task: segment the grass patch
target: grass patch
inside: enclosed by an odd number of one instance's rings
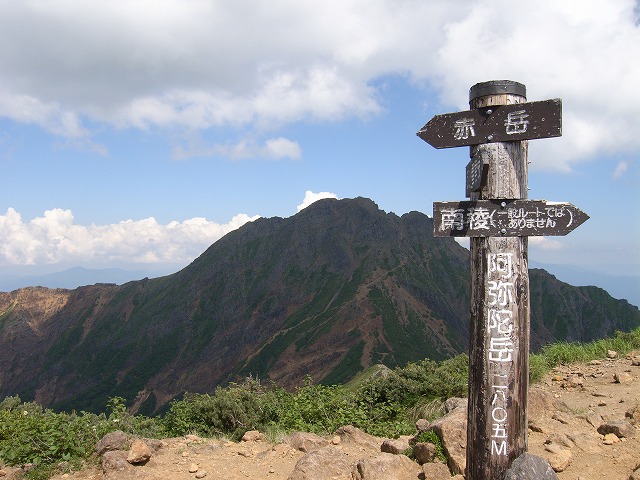
[[[542,347],[539,354],[531,354],[530,359],[530,379],[532,383],[539,381],[545,373],[559,365],[588,362],[592,360],[601,359],[606,357],[608,350],[613,350],[622,355],[636,349],[640,349],[640,327],[630,332],[616,332],[615,336],[586,343],[570,342],[559,342]]]

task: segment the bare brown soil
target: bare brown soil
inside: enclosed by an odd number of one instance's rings
[[[557,476],[562,480],[594,480],[598,479],[619,480],[628,480],[633,471],[640,466],[640,432],[637,425],[635,438],[622,438],[620,442],[607,446],[597,432],[597,428],[588,422],[587,417],[593,418],[592,412],[600,416],[606,421],[624,419],[627,411],[640,403],[640,366],[632,366],[630,356],[615,360],[602,360],[600,365],[579,365],[558,367],[546,377],[540,386],[560,400],[569,408],[566,412],[549,412],[545,419],[540,422],[543,427],[543,432],[529,431],[529,452],[548,458],[552,455],[546,448],[549,440],[563,441],[562,435],[579,439],[579,443],[562,447],[571,451],[572,457],[570,465]],[[619,384],[613,379],[616,373],[629,373],[630,380]]]

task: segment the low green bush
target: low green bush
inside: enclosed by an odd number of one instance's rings
[[[543,354],[535,354],[531,353],[529,360],[530,365],[529,368],[529,380],[531,384],[539,382],[542,378],[550,369],[547,359]]]
[[[274,416],[277,409],[278,390],[264,388],[257,379],[247,378],[243,384],[232,384],[227,387],[217,387],[213,394],[186,394],[184,399],[173,401],[169,410],[161,421],[162,425],[169,435],[176,436],[192,433],[208,437],[225,435],[237,440],[247,431],[257,429],[263,429],[274,420]]]
[[[55,470],[55,466],[62,463],[63,467],[77,465],[89,455],[98,439],[109,431],[106,419],[92,414],[76,414],[56,413],[35,403],[22,403],[18,397],[9,397],[0,404],[0,457],[8,465],[17,465],[32,464],[33,468],[27,473],[27,477],[32,479],[47,478]]]
[[[94,450],[96,442],[109,432],[116,430],[122,430],[133,435],[150,436],[161,434],[163,430],[155,420],[131,415],[126,410],[123,398],[112,398],[106,407],[112,411],[108,416],[104,414],[80,413],[58,413],[32,402],[22,402],[18,396],[5,398],[0,404],[0,459],[9,466],[28,464],[32,466],[26,473],[26,478],[33,480],[46,479],[54,473],[78,469]]]
[[[341,426],[351,423],[361,423],[365,413],[360,411],[354,401],[354,396],[343,387],[339,385],[328,386],[324,385],[313,385],[308,377],[304,386],[297,388],[293,394],[282,390],[277,391],[275,407],[273,413],[272,424],[284,432],[297,431],[305,431],[320,434],[329,434]]]

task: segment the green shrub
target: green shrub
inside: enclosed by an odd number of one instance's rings
[[[414,439],[416,444],[419,443],[432,443],[435,447],[435,457],[444,463],[447,461],[442,442],[439,436],[433,431],[421,431]],[[403,453],[408,456],[412,459],[415,459],[413,455],[413,449],[412,447],[403,452]]]
[[[32,402],[24,403],[17,397],[7,397],[0,404],[0,458],[8,465],[16,465],[33,464],[33,468],[26,473],[26,477],[33,480],[44,479],[58,471],[76,469],[80,467],[93,451],[96,442],[109,432],[119,429],[131,434],[141,435],[162,432],[155,424],[155,420],[133,416],[127,413],[122,399],[116,398],[109,401],[108,408],[112,411],[108,417],[104,414],[97,415],[90,413],[57,413]]]
[[[354,395],[341,386],[312,385],[308,378],[305,385],[296,389],[295,393],[290,394],[282,390],[278,392],[274,420],[283,431],[307,431],[322,434],[331,433],[341,426],[350,423],[358,423],[363,416],[354,402]]]
[[[439,398],[444,399],[455,396],[463,397],[467,395],[468,371],[468,357],[464,355],[459,355],[453,358],[440,362],[436,362],[428,359],[408,364],[404,367],[395,369],[384,377],[378,377],[363,384],[360,392],[366,391],[371,402],[397,404],[405,407],[412,406],[419,402]]]
[[[128,412],[125,399],[121,397],[112,397],[107,402],[107,409],[109,412],[107,419],[108,427],[108,431],[121,430],[130,435],[138,437],[159,438],[165,435],[166,431],[161,423],[157,419],[148,417],[141,415],[133,415]]]
[[[530,354],[529,380],[531,384],[536,383],[540,381],[546,372],[547,373],[549,370],[549,365],[545,356],[541,354]]]
[[[272,420],[274,394],[261,386],[258,380],[249,378],[242,384],[232,384],[226,388],[218,387],[212,395],[206,394],[187,394],[183,400],[174,401],[162,422],[169,435],[176,436],[192,433],[204,436],[214,436],[227,435],[238,440],[247,430],[262,429]]]
[[[95,444],[108,430],[108,424],[103,416],[82,413],[78,414],[55,413],[34,403],[20,403],[18,397],[9,397],[0,404],[0,458],[8,465],[34,464],[34,468],[27,473],[27,478],[46,478],[59,463],[66,462],[70,465],[79,465],[92,451]]]

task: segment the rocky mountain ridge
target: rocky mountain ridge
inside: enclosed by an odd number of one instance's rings
[[[260,219],[224,236],[184,270],[169,276],[114,285],[92,285],[71,290],[30,288],[0,294],[0,375],[0,396],[16,394],[54,408],[101,411],[109,397],[121,396],[133,403],[133,410],[150,415],[184,391],[205,392],[252,374],[289,388],[301,384],[307,375],[322,383],[342,383],[367,366],[380,363],[392,367],[428,357],[438,360],[467,350],[469,306],[469,253],[452,239],[432,237],[433,220],[416,211],[399,216],[381,211],[371,199],[320,200],[291,218]],[[532,348],[558,340],[588,341],[640,326],[640,311],[624,301],[615,300],[596,287],[572,287],[535,268],[530,275]]]

